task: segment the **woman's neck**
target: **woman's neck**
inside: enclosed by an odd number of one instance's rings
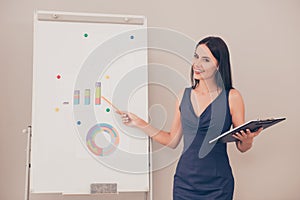
[[[221,91],[221,88],[218,87],[214,79],[206,79],[204,80],[200,80],[198,86],[194,89],[196,93],[199,93],[203,95],[207,94],[214,93]]]

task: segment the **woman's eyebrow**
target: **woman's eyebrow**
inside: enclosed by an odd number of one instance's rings
[[[202,56],[201,58],[209,59],[211,58],[207,56]]]

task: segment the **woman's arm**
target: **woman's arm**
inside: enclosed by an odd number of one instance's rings
[[[179,105],[181,101],[182,94],[181,93],[179,100],[176,101],[175,112],[170,132],[165,131],[157,129],[150,124],[146,122],[142,119],[132,113],[128,113],[124,112],[120,113],[122,116],[122,120],[125,125],[137,127],[138,128],[144,132],[149,136],[159,143],[167,146],[172,148],[176,148],[178,145],[181,139],[182,135]]]
[[[242,97],[240,93],[236,89],[232,89],[229,93],[229,100],[230,112],[232,116],[232,119],[233,127],[236,127],[241,125],[245,123],[245,111],[244,102]],[[252,146],[254,137],[256,137],[262,130],[262,128],[255,132],[251,132],[247,129],[246,132],[242,131],[238,132],[234,135],[232,136],[239,140],[235,143],[237,148],[240,152],[245,152],[249,150]]]

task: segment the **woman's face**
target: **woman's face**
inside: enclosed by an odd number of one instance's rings
[[[198,46],[195,52],[193,61],[193,65],[192,65],[194,73],[194,79],[203,80],[207,79],[212,78],[215,76],[216,71],[218,67],[218,62],[209,49],[205,44],[202,44]]]

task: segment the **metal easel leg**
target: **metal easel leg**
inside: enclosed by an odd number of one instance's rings
[[[27,134],[27,146],[25,152],[26,150],[26,167],[25,184],[25,189],[24,200],[29,200],[30,192],[30,172],[31,162],[30,158],[31,152],[31,126],[29,126],[21,131],[25,134]]]

